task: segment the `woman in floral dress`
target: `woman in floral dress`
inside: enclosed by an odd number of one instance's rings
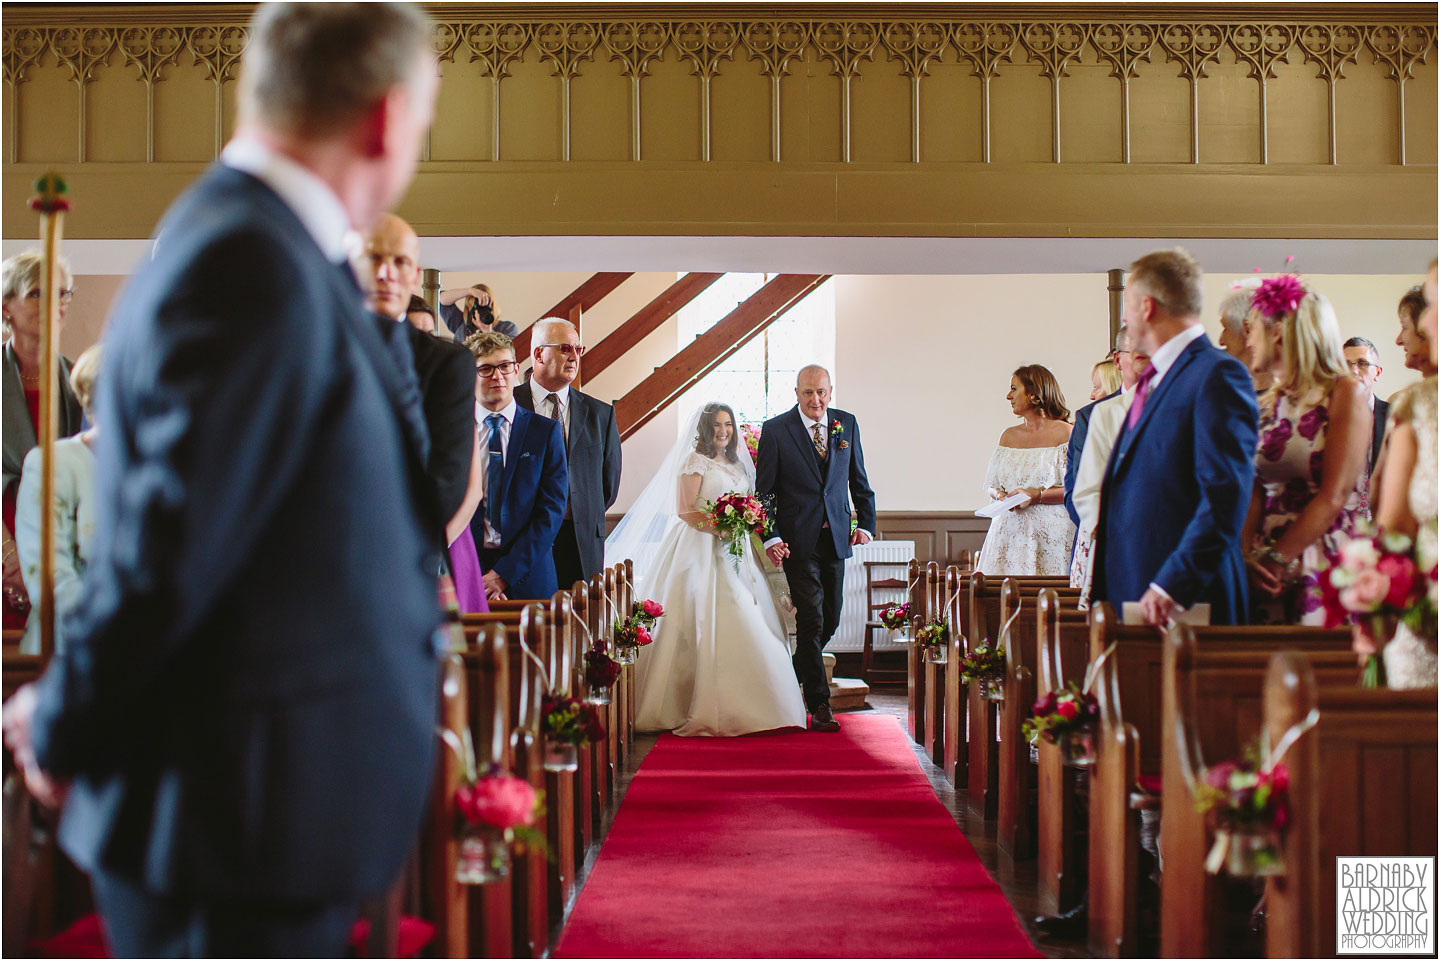
[[[1318,574],[1369,514],[1363,470],[1371,437],[1371,415],[1362,385],[1345,368],[1339,325],[1329,301],[1291,274],[1265,280],[1257,291],[1245,326],[1253,373],[1274,375],[1274,386],[1260,397],[1260,442],[1256,457],[1256,484],[1244,533],[1251,587],[1251,618],[1253,623],[1322,624],[1324,620],[1318,584]]]

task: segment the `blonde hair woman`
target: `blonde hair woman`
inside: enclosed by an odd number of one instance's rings
[[[57,651],[63,642],[57,625],[78,602],[81,595],[81,583],[88,563],[95,530],[94,497],[95,458],[92,450],[97,434],[92,411],[92,398],[101,363],[101,345],[95,345],[83,352],[72,367],[69,382],[91,428],[76,436],[57,439],[53,448],[55,461],[53,514],[55,519],[54,568],[54,587]],[[40,475],[43,458],[37,446],[25,458],[17,496],[16,537],[23,579],[32,597],[39,591],[40,543]],[[39,653],[40,633],[38,605],[31,610],[22,641],[21,653]]]
[[[1364,470],[1371,437],[1371,416],[1365,389],[1345,366],[1339,325],[1329,301],[1291,274],[1265,280],[1257,290],[1245,326],[1253,373],[1273,375],[1273,386],[1260,397],[1259,445],[1256,457],[1256,482],[1244,531],[1252,593],[1252,621],[1258,623],[1323,623],[1317,575],[1368,515]]]
[[[1106,358],[1093,366],[1091,378],[1092,389],[1089,395],[1089,401],[1097,401],[1120,390],[1122,386],[1122,378],[1119,368],[1112,359]]]
[[[0,329],[3,333],[3,401],[0,405],[0,417],[3,421],[3,502],[4,628],[19,629],[25,626],[30,603],[21,572],[14,535],[16,507],[21,470],[26,455],[37,444],[39,412],[41,311],[40,288],[42,260],[38,251],[27,251],[0,263],[0,285],[3,295]],[[81,428],[81,408],[68,382],[72,362],[61,356],[58,390],[58,435],[65,438]],[[59,266],[59,318],[62,323],[73,293],[71,270],[62,260]]]

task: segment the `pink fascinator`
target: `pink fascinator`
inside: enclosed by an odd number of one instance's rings
[[[1290,273],[1262,280],[1252,299],[1252,306],[1266,317],[1275,318],[1291,313],[1296,309],[1307,293],[1298,276]]]

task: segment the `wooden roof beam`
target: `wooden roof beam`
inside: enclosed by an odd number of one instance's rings
[[[704,273],[692,272],[684,275],[648,304],[585,353],[582,366],[585,379],[592,380],[671,317],[724,275],[720,273]]]
[[[631,276],[633,272],[600,272],[593,275],[553,307],[536,319],[557,318],[575,320],[577,311],[582,313],[589,310]],[[519,332],[513,341],[517,360],[524,361],[530,354],[532,324]]]

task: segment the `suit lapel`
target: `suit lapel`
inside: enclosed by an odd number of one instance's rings
[[[540,416],[525,408],[517,405],[502,476],[501,491],[502,500],[508,499],[508,492],[519,462],[524,452],[524,443],[533,418]]]
[[[1128,456],[1138,438],[1154,415],[1156,410],[1174,393],[1172,389],[1179,379],[1183,371],[1198,355],[1200,350],[1211,348],[1208,339],[1202,334],[1185,347],[1165,374],[1159,386],[1155,388],[1147,399],[1133,430],[1125,430],[1122,436],[1122,441],[1115,457],[1115,467],[1118,468]]]
[[[792,410],[787,420],[794,440],[800,449],[800,455],[814,470],[818,479],[823,483],[824,477],[820,461],[815,452],[813,443],[797,407]]]
[[[4,348],[3,416],[6,435],[13,437],[18,437],[21,441],[19,448],[27,450],[38,443],[33,425],[30,418],[25,396],[19,373],[18,362],[8,342]]]

